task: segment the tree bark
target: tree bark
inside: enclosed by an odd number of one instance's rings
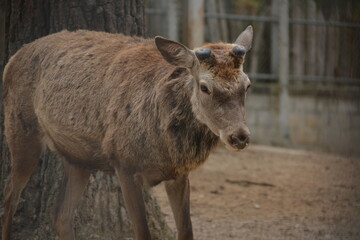
[[[5,59],[12,55],[24,44],[46,35],[66,29],[70,30],[85,29],[112,32],[122,32],[126,34],[144,36],[144,5],[142,0],[134,0],[130,1],[122,0],[81,0],[77,1],[63,0],[8,0],[2,4],[2,12],[6,12],[5,23]],[[132,227],[125,210],[120,188],[116,176],[110,176],[101,172],[97,172],[92,175],[86,191],[80,205],[77,209],[75,219],[75,226],[77,234],[77,239],[129,239],[133,237]],[[23,192],[14,220],[14,239],[56,239],[51,219],[53,209],[63,174],[62,164],[52,152],[46,151],[41,157],[40,164]],[[145,200],[147,207],[149,226],[153,235],[153,239],[171,239],[173,235],[165,223],[156,201],[150,194],[145,193]],[[5,180],[9,173],[9,156],[3,134],[3,115],[1,115],[0,139],[1,141],[0,186],[3,190]],[[2,190],[0,194],[1,202],[3,198]]]

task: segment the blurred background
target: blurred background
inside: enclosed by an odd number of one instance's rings
[[[360,46],[360,1],[324,0],[190,0],[186,1],[176,0],[145,0],[146,34],[149,38],[160,35],[182,42],[190,47],[197,47],[206,42],[233,42],[239,34],[250,24],[254,26],[254,37],[253,48],[247,55],[244,70],[253,82],[253,86],[247,98],[247,121],[252,133],[252,141],[256,143],[322,151],[346,155],[360,155]]]
[[[195,235],[197,240],[214,239],[230,240],[247,239],[355,239],[360,239],[360,174],[360,66],[360,0],[123,0],[2,0],[0,4],[0,73],[9,58],[24,44],[46,35],[66,29],[71,30],[84,29],[150,37],[161,35],[181,42],[190,47],[199,47],[205,42],[233,42],[249,24],[253,25],[254,31],[253,49],[247,55],[244,70],[252,80],[253,85],[247,97],[247,121],[251,131],[253,145],[241,154],[233,153],[219,147],[210,157],[207,163],[191,175],[191,194],[192,216]],[[76,216],[76,230],[78,239],[96,239],[103,240],[133,237],[131,225],[123,205],[120,188],[115,177],[98,172],[91,175],[91,180]],[[16,214],[14,227],[15,239],[56,239],[50,218],[62,177],[62,165],[51,152],[47,151],[41,157],[40,165],[24,191]],[[160,237],[154,239],[174,239],[166,236],[174,236],[167,223],[174,232],[175,226],[164,189],[154,191],[158,201],[149,194],[144,195],[150,217],[149,224]],[[10,170],[9,157],[3,132],[3,124],[0,124],[0,202],[4,198],[2,189]],[[159,202],[165,215],[165,222],[158,206]],[[0,103],[0,123],[3,117]]]

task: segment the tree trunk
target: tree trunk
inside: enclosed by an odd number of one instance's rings
[[[142,0],[127,1],[123,0],[81,0],[77,1],[61,0],[8,0],[1,5],[6,11],[5,22],[5,59],[12,55],[24,44],[46,35],[65,29],[71,30],[84,29],[112,32],[122,32],[129,35],[144,35],[144,6]],[[92,175],[82,201],[76,212],[75,225],[78,239],[129,239],[133,237],[132,228],[124,206],[120,188],[116,177],[107,175],[101,172],[97,172]],[[63,173],[62,164],[52,152],[46,151],[41,157],[40,164],[23,192],[14,220],[14,239],[56,239],[51,219],[53,208]],[[147,207],[149,226],[153,235],[153,239],[169,239],[173,236],[163,219],[162,215],[155,199],[150,194],[145,193],[145,199]],[[3,190],[4,182],[9,173],[9,157],[3,134],[3,123],[1,129],[1,153],[2,158],[1,165],[0,186]],[[3,199],[3,192],[1,191],[0,198]],[[1,115],[1,124],[3,121],[3,115]]]

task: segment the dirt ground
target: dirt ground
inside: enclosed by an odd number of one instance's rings
[[[221,147],[216,150],[202,167],[190,174],[191,189],[191,208],[194,236],[196,240],[225,240],[244,239],[248,240],[295,239],[360,239],[360,159],[343,157],[297,150],[252,145],[243,152],[235,153]],[[170,226],[175,230],[175,226],[164,188],[160,184],[153,191],[158,200]]]

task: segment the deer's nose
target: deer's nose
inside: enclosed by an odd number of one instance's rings
[[[250,134],[244,133],[236,135],[233,135],[235,134],[229,136],[229,141],[232,146],[238,149],[242,149],[246,147],[249,143],[250,139]]]

